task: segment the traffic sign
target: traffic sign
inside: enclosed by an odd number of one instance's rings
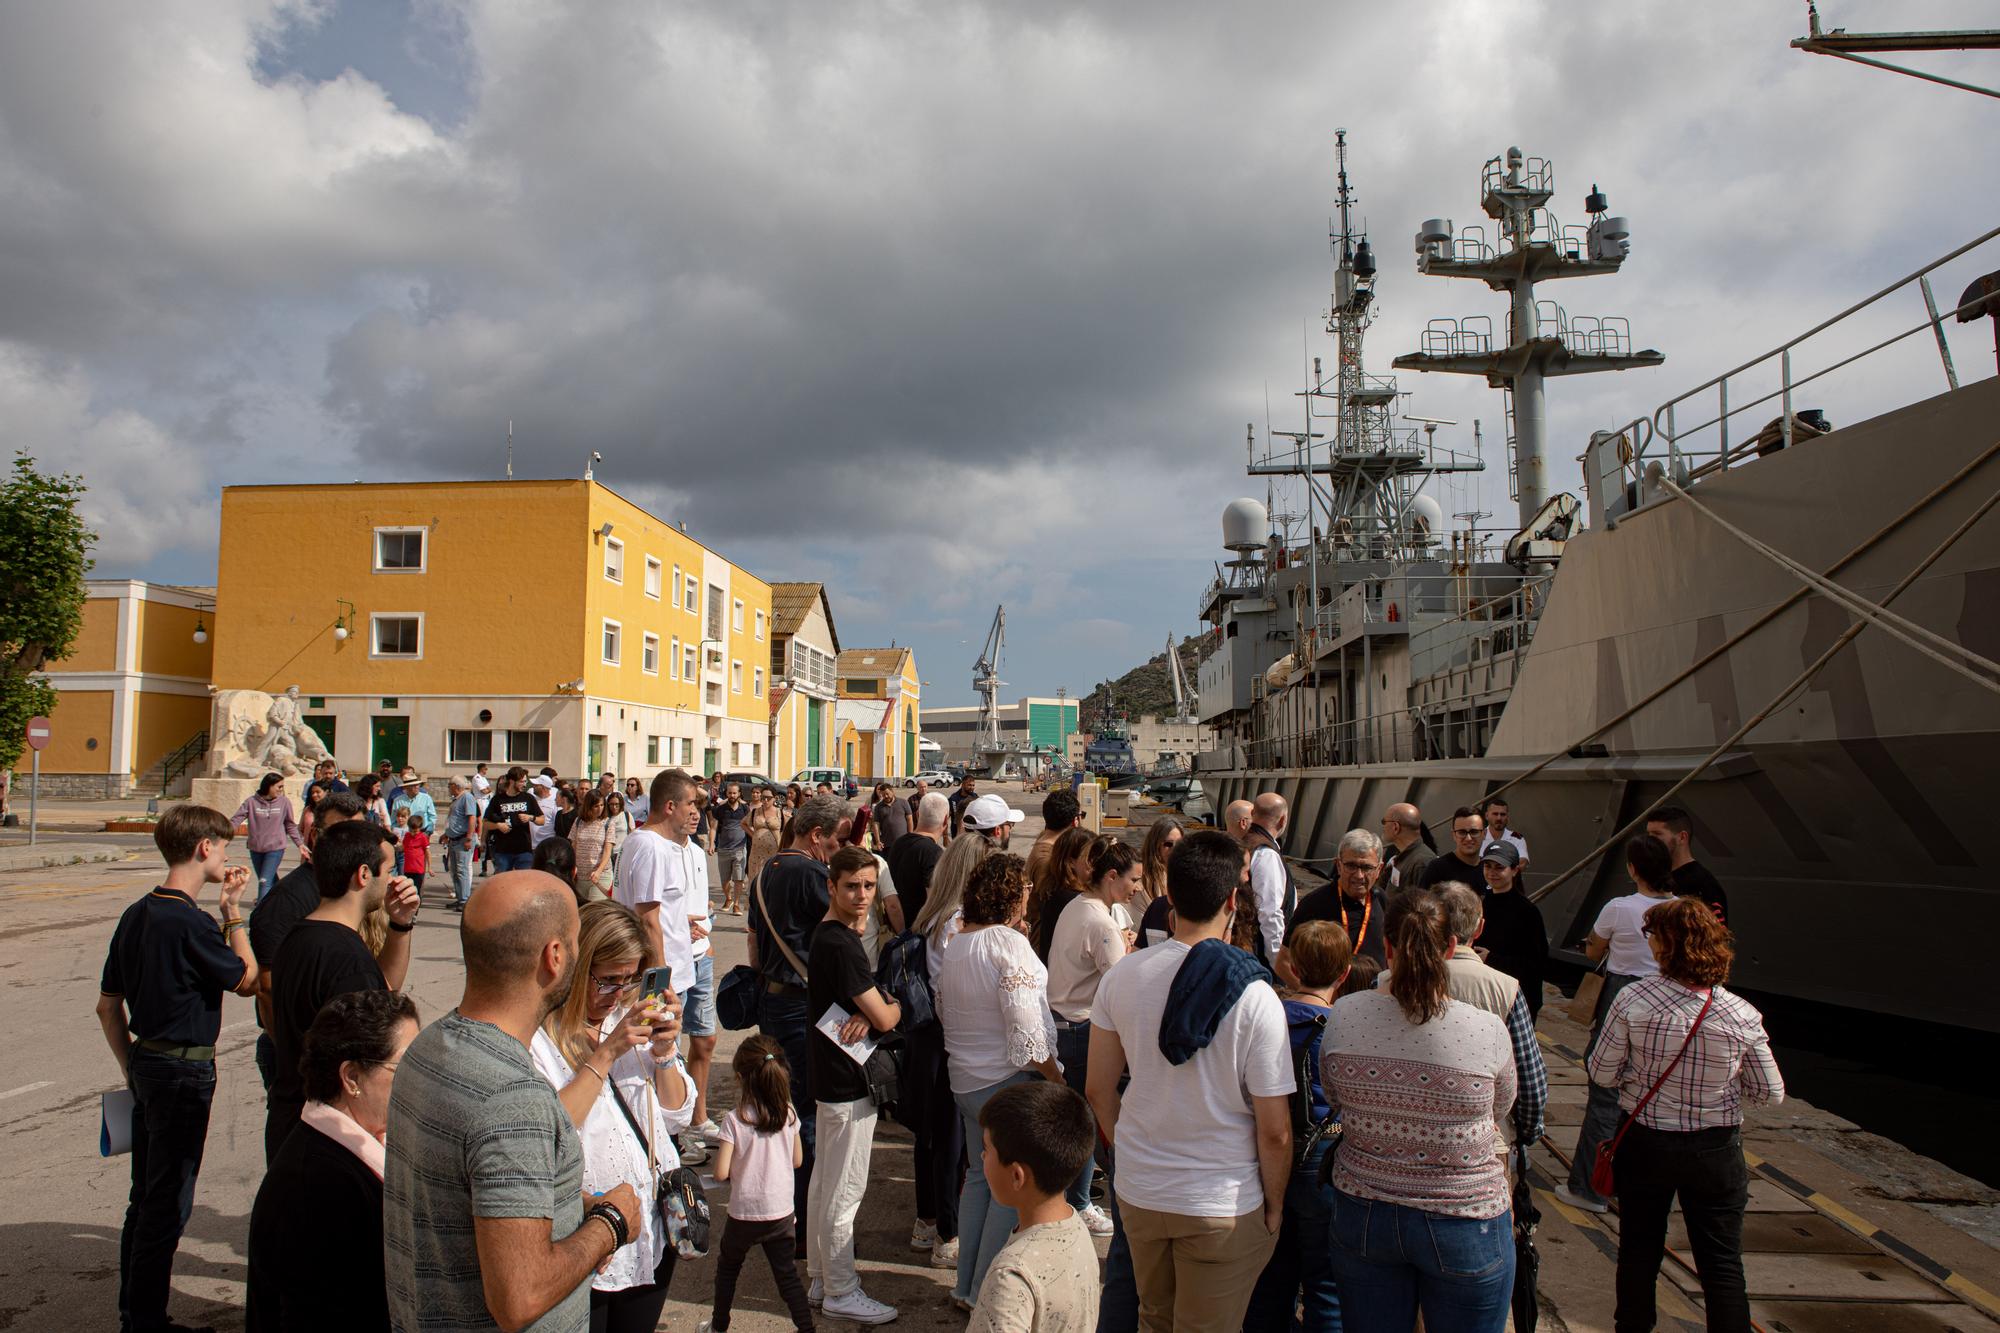
[[[51,737],[51,721],[45,716],[36,716],[29,719],[26,730],[26,742],[33,750],[40,751],[46,747]]]

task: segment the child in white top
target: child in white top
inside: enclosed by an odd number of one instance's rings
[[[731,1063],[739,1085],[739,1104],[721,1121],[714,1179],[732,1185],[716,1274],[712,1313],[706,1327],[724,1333],[729,1324],[737,1278],[751,1248],[761,1245],[798,1331],[816,1327],[795,1259],[794,1172],[804,1161],[799,1120],[791,1105],[789,1068],[778,1042],[760,1034],[743,1041]]]
[[[1087,1225],[1064,1198],[1065,1190],[1092,1154],[1097,1122],[1083,1098],[1063,1085],[1045,1080],[1014,1084],[991,1096],[979,1113],[983,1142],[982,1173],[995,1201],[1014,1211],[1019,1221],[1003,1248],[995,1255],[978,1294],[966,1333],[1091,1333],[1097,1326],[1099,1295],[1097,1257]]]

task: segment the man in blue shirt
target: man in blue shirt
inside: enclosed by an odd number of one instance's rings
[[[448,782],[450,801],[445,819],[444,836],[452,884],[452,898],[448,910],[461,911],[472,890],[472,853],[477,833],[480,807],[477,796],[459,779],[455,777]]]
[[[120,1242],[119,1326],[137,1333],[175,1329],[166,1311],[173,1259],[191,1212],[215,1088],[215,1044],[221,1029],[221,994],[255,995],[258,973],[239,903],[250,881],[248,868],[225,863],[233,826],[220,812],[189,803],[170,808],[157,825],[154,840],[168,866],[164,882],[125,910],[113,934],[104,966],[95,1014],[134,1100],[132,1115],[132,1184]],[[220,884],[221,925],[194,901],[208,884]]]

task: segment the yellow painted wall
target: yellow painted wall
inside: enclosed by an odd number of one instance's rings
[[[741,632],[734,629],[733,610],[726,612],[729,660],[742,662],[742,693],[726,692],[726,711],[731,717],[768,725],[771,589],[768,583],[738,566],[732,566],[732,599],[741,599],[745,605]],[[765,636],[760,640],[754,636],[759,611],[764,616]],[[763,692],[756,692],[757,671],[764,671]]]
[[[209,697],[168,694],[140,690],[135,695],[134,740],[131,772],[135,776],[145,773],[159,759],[177,749],[209,726],[211,707]]]
[[[691,570],[699,577],[702,565],[701,546],[669,524],[600,485],[590,487],[588,518],[582,526],[584,541],[585,660],[582,672],[588,693],[698,712],[700,684],[675,679],[675,666],[669,662],[676,636],[685,644],[699,644],[702,615],[682,609],[678,588],[669,588],[678,564],[684,577]],[[613,523],[613,538],[624,543],[624,578],[622,586],[604,577],[605,546],[594,533],[606,521]],[[621,622],[623,645],[619,667],[603,664],[601,648],[603,621],[606,617]],[[642,671],[643,633],[651,631],[660,638],[660,669],[656,677]],[[662,560],[661,595],[657,600],[644,593],[645,559],[649,555]]]
[[[140,600],[135,607],[138,644],[136,669],[144,673],[185,677],[206,682],[212,679],[213,652],[218,637],[214,615],[166,603]],[[208,643],[197,644],[192,640],[197,623],[205,627],[209,636]]]
[[[887,776],[901,777],[920,770],[923,762],[921,754],[914,755],[914,767],[905,761],[912,757],[907,753],[909,746],[905,738],[911,731],[920,729],[921,709],[921,681],[913,650],[904,654],[901,672],[901,695],[893,707],[889,721],[889,735],[892,752],[885,772]]]
[[[41,768],[44,773],[109,773],[114,751],[114,736],[111,728],[113,692],[96,690],[59,690],[57,704],[49,715],[53,737],[41,756]],[[31,752],[24,748],[15,772],[26,774],[31,768]],[[98,746],[92,751],[85,743],[95,737]]]
[[[594,663],[596,630],[584,633],[588,499],[589,482],[524,480],[500,483],[422,483],[356,486],[248,486],[223,489],[213,672],[216,687],[278,690],[296,682],[306,694],[540,694],[585,672],[585,648]],[[421,612],[425,616],[423,658],[416,661],[370,659],[370,612]],[[373,528],[417,525],[429,530],[424,573],[375,573]],[[332,632],[339,597],[353,602],[358,613],[352,637],[337,643]]]
[[[69,655],[65,658],[47,663],[45,668],[53,673],[70,672],[101,672],[117,670],[116,647],[119,601],[115,598],[88,598],[83,605],[82,623]]]

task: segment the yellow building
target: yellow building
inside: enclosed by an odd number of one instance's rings
[[[920,739],[921,683],[911,648],[892,647],[884,649],[851,649],[840,652],[837,661],[839,700],[836,713],[842,728],[851,722],[858,736],[843,742],[841,765],[852,775],[863,778],[899,778],[921,770]]]
[[[215,638],[214,683],[218,689],[302,690],[307,720],[350,774],[387,760],[436,775],[470,771],[475,764],[552,766],[567,776],[610,771],[647,780],[661,768],[765,770],[768,759],[771,586],[600,483],[589,480],[245,486],[223,489],[217,602],[228,631]]]
[[[125,580],[88,580],[81,629],[68,657],[49,664],[41,675],[58,689],[58,704],[50,715],[52,736],[40,759],[43,795],[120,798],[132,793],[157,794],[165,785],[168,767],[199,769],[210,713],[211,636],[217,631],[213,590]],[[23,794],[32,756],[25,750],[16,766],[15,791]]]
[[[769,777],[783,782],[806,768],[836,766],[841,749],[833,716],[838,696],[836,666],[840,647],[823,584],[812,582],[774,582],[772,587],[772,619]]]

